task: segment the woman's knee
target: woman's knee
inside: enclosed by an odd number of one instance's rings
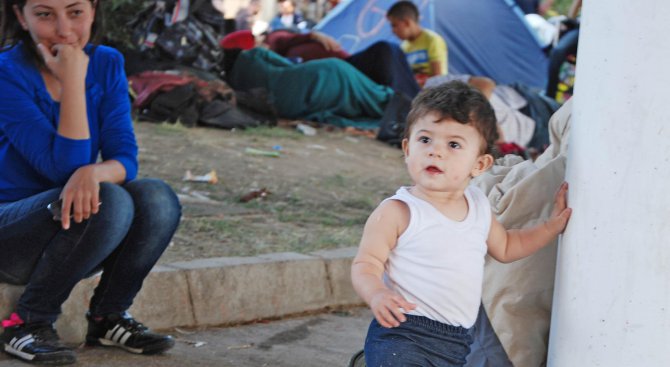
[[[177,197],[173,189],[166,183],[160,179],[150,178],[134,180],[123,186],[131,196],[135,206],[136,210],[144,216],[161,223],[178,223],[181,216],[181,206]]]
[[[124,188],[116,184],[104,182],[100,184],[99,198],[100,202],[99,212],[95,215],[99,218],[104,218],[105,221],[112,222],[119,226],[127,229],[129,228],[135,213],[133,199]]]

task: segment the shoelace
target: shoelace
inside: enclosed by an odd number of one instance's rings
[[[59,339],[58,335],[51,325],[43,325],[34,328],[31,333],[36,341],[45,342],[54,342],[58,343]]]
[[[132,318],[124,318],[119,321],[119,322],[124,328],[134,334],[143,332],[147,330],[148,328],[141,323]]]

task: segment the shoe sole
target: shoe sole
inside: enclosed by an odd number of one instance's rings
[[[87,337],[86,342],[87,346],[92,346],[115,347],[123,349],[131,353],[149,355],[162,353],[172,348],[175,344],[174,339],[167,339],[163,341],[153,344],[148,345],[143,348],[132,348],[105,338],[93,338]]]
[[[50,353],[34,354],[26,353],[16,349],[7,344],[4,344],[4,351],[9,354],[27,362],[36,364],[55,365],[61,365],[72,364],[76,362],[76,357],[72,351],[63,351]]]

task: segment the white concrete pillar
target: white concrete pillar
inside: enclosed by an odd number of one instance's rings
[[[571,367],[592,366],[623,367],[670,366],[670,28],[670,0],[584,0],[569,151],[567,180],[570,184],[569,202],[573,209],[573,215],[559,249],[548,359],[548,367]]]

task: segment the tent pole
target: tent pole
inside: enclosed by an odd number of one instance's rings
[[[670,211],[670,91],[669,43],[670,31],[670,2],[663,0],[634,1],[633,0],[584,1],[567,169],[567,179],[570,184],[569,202],[573,209],[573,215],[559,247],[548,356],[548,367],[601,366],[670,366]]]

